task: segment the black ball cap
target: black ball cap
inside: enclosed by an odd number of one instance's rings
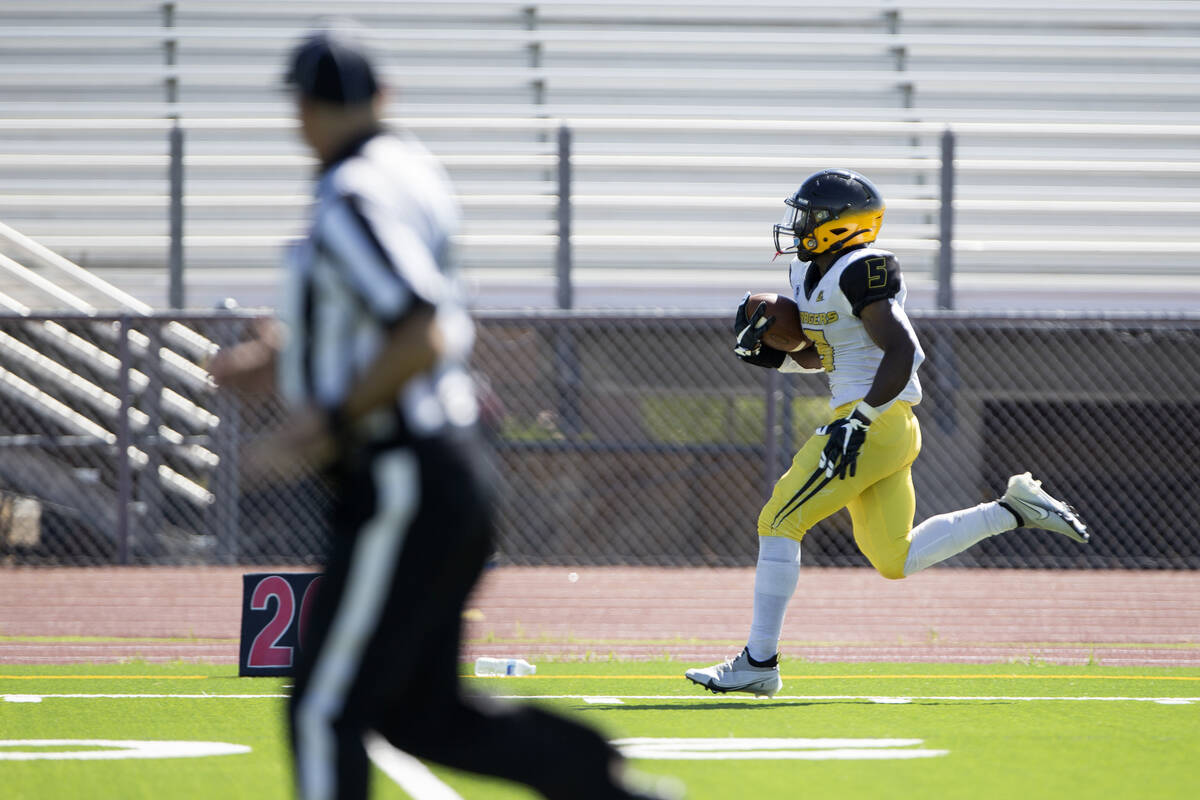
[[[284,82],[305,97],[338,105],[351,105],[369,101],[380,89],[369,58],[364,47],[350,37],[330,31],[320,31],[307,36],[293,51]]]

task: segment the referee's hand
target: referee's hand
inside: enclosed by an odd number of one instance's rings
[[[252,394],[268,394],[275,391],[275,362],[281,346],[281,333],[275,320],[259,320],[255,325],[253,338],[235,345],[221,348],[206,366],[215,384],[223,389],[231,389]]]
[[[306,407],[289,415],[280,428],[248,446],[243,456],[244,475],[250,480],[265,483],[287,482],[329,465],[337,455],[338,445],[327,425],[327,416],[316,408]]]

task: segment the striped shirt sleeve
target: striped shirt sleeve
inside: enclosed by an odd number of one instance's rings
[[[375,317],[385,324],[394,324],[415,307],[433,302],[435,298],[428,296],[428,282],[422,277],[438,274],[436,263],[427,246],[412,228],[400,221],[388,224],[386,228],[372,221],[358,198],[352,195],[343,195],[328,205],[321,217],[317,240],[319,248],[337,263],[345,280]]]

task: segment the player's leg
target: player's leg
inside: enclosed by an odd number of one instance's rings
[[[758,663],[774,662],[787,604],[792,596],[798,583],[801,560],[801,544],[798,540],[783,536],[760,536],[754,588],[754,612],[746,647],[747,654]]]
[[[896,403],[874,423],[859,456],[856,474],[845,478],[828,478],[818,464],[828,436],[813,436],[796,455],[789,470],[780,478],[758,519],[759,555],[756,567],[753,619],[746,649],[730,660],[710,667],[687,670],[685,677],[715,692],[737,691],[769,696],[781,688],[777,657],[778,643],[788,603],[797,585],[800,565],[800,541],[810,527],[845,506],[875,482],[911,463],[920,447],[919,427],[908,404]],[[832,412],[831,420],[846,414],[849,404]]]
[[[852,521],[856,545],[880,574],[889,579],[899,579],[905,577],[904,569],[909,547],[908,537],[915,512],[915,493],[911,476],[911,465],[905,467],[871,486],[847,505]]]
[[[754,586],[752,623],[746,647],[730,660],[709,667],[689,669],[684,674],[689,680],[714,692],[744,692],[762,696],[771,696],[783,688],[778,666],[778,644],[787,606],[798,582],[800,565],[800,541],[786,536],[760,536]]]
[[[961,552],[986,538],[1020,527],[1035,527],[1058,533],[1078,542],[1087,543],[1089,536],[1086,527],[1071,506],[1047,493],[1029,473],[1010,477],[1005,494],[999,500],[929,518],[912,530],[904,570],[904,575],[911,575]]]
[[[840,509],[855,489],[842,481],[828,482],[817,465],[827,437],[813,435],[795,455],[791,466],[777,482],[771,496],[758,517],[759,550],[755,574],[752,621],[747,646],[733,658],[711,667],[688,669],[685,678],[714,692],[744,692],[762,696],[773,695],[782,687],[777,658],[778,642],[787,607],[798,581],[800,566],[800,541],[811,525]]]
[[[915,504],[910,468],[920,451],[921,443],[920,426],[907,403],[895,403],[873,423],[859,457],[856,477],[835,480],[799,506],[798,514],[774,523],[785,532],[796,530],[787,526],[793,521],[804,529],[844,506],[848,508],[855,523],[856,542],[869,558],[875,552],[884,564],[895,560],[893,550],[907,548],[904,539],[911,525]],[[759,535],[767,533],[770,516],[778,495],[778,490],[759,519]],[[818,447],[823,447],[826,437],[815,437]],[[814,455],[810,452],[805,455],[811,460]]]
[[[1049,529],[1079,541],[1087,541],[1086,529],[1069,505],[1050,496],[1028,473],[1011,478],[1005,495],[999,500],[933,517],[914,527],[915,497],[910,465],[877,482],[847,504],[854,524],[854,536],[859,547],[884,578],[901,579],[959,553],[988,537],[1025,525]],[[915,418],[911,419],[917,433],[911,454],[914,460],[920,448],[919,431]]]
[[[790,468],[777,482],[770,498],[758,517],[759,536],[783,536],[800,540],[813,525],[844,507],[870,486],[910,465],[920,451],[920,427],[908,403],[898,402],[892,405],[871,425],[857,460],[854,476],[831,477],[818,465],[829,436],[817,434],[810,438],[796,455]],[[849,403],[832,412],[830,420],[844,417],[855,404]]]

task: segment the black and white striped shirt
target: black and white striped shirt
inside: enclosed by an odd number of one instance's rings
[[[452,426],[470,426],[478,415],[472,385],[465,368],[475,334],[451,265],[451,238],[458,228],[459,212],[443,169],[419,142],[381,131],[356,142],[325,168],[319,179],[308,235],[289,253],[284,302],[280,310],[289,334],[279,362],[279,385],[284,398],[296,405],[312,404],[325,408],[339,407],[366,367],[376,358],[392,327],[419,307],[432,306],[446,347],[443,357],[430,371],[414,378],[402,389],[395,407],[372,412],[358,428],[368,441],[431,435]]]

